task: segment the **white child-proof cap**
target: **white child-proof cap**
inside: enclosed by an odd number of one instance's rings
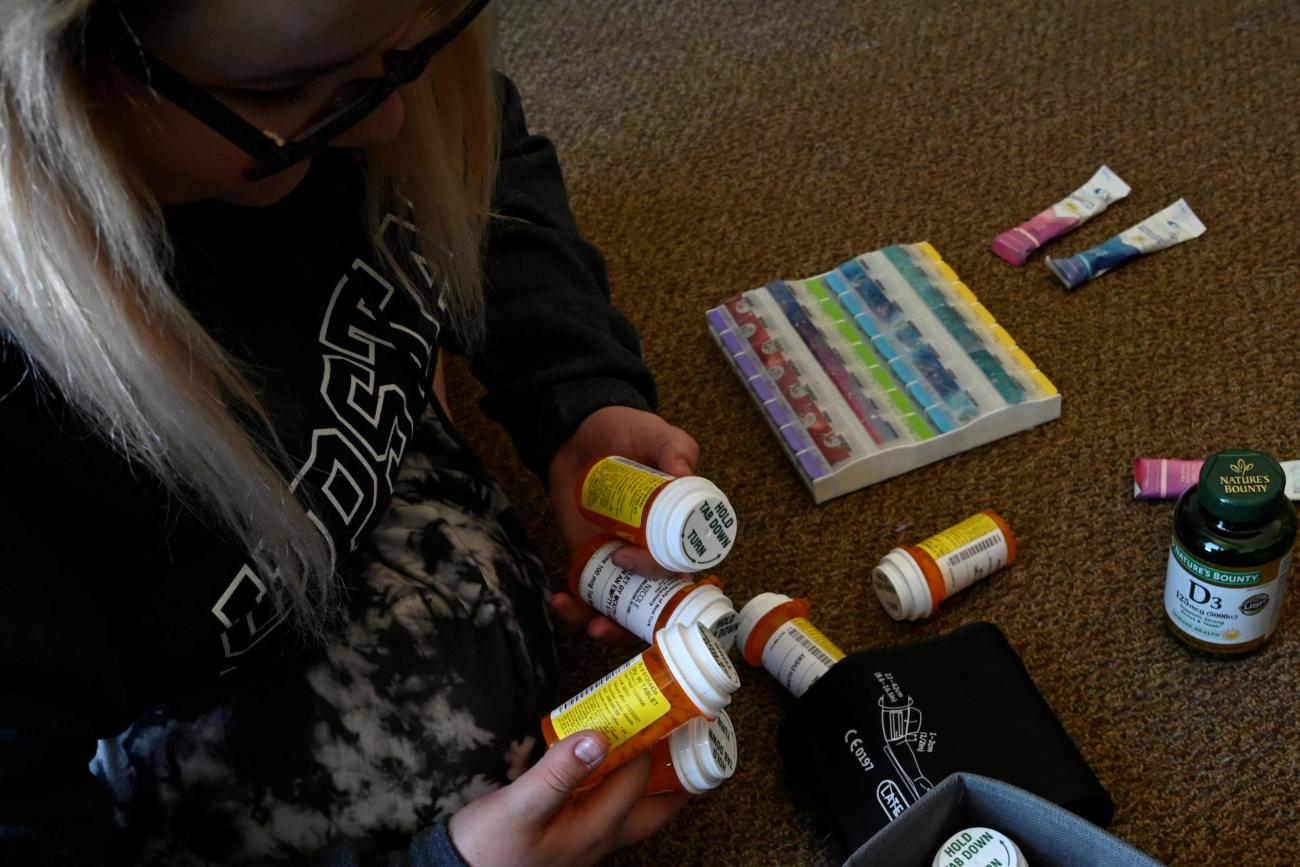
[[[759,621],[772,610],[780,605],[793,600],[784,594],[765,592],[755,596],[743,607],[738,616],[737,643],[743,650],[747,645],[750,633]]]
[[[647,548],[654,559],[667,570],[682,572],[694,572],[713,567],[722,561],[734,545],[738,524],[731,504],[719,488],[708,480],[697,476],[685,476],[667,483],[650,507],[645,526]]]
[[[665,626],[700,623],[710,630],[725,652],[729,652],[736,642],[735,624],[737,615],[730,599],[714,584],[699,584],[688,594],[671,614]]]
[[[937,851],[931,867],[990,867],[995,864],[1001,867],[1028,867],[1028,862],[1018,846],[1007,836],[996,830],[983,827],[971,827],[958,832],[948,839]]]
[[[888,553],[873,570],[872,581],[877,597],[888,614],[895,620],[919,620],[927,617],[934,611],[934,601],[925,575],[912,557],[901,548],[895,548]]]
[[[730,703],[732,693],[741,686],[737,672],[717,640],[703,624],[696,623],[691,626],[677,625],[664,627],[656,634],[655,640],[670,671],[689,699],[709,717],[714,717]]]
[[[736,768],[738,751],[736,736],[731,721],[725,711],[719,711],[716,719],[695,718],[669,735],[669,749],[675,771],[685,790],[692,794],[700,794],[713,789],[732,776]]]

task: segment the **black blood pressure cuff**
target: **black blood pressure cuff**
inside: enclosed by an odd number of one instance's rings
[[[1003,633],[993,624],[975,623],[928,642],[856,653],[840,661],[802,696],[783,718],[778,735],[779,752],[792,785],[807,796],[827,825],[831,843],[843,859],[952,773],[967,772],[1004,781],[1063,807],[1102,827],[1114,815],[1111,799],[1043,698]]]

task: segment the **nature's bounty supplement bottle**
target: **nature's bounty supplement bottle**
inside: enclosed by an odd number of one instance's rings
[[[1283,470],[1273,458],[1258,451],[1237,449],[1215,452],[1202,466],[1198,483],[1181,495],[1174,509],[1173,534],[1167,568],[1164,602],[1167,623],[1176,636],[1196,648],[1218,654],[1238,654],[1255,649],[1270,637],[1278,623],[1297,529],[1296,511],[1285,495]]]

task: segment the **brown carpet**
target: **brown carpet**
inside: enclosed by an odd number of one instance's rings
[[[1292,593],[1274,641],[1254,657],[1220,663],[1195,656],[1165,633],[1160,615],[1171,506],[1132,502],[1130,464],[1135,455],[1193,457],[1238,444],[1300,459],[1300,373],[1297,369],[1300,229],[1300,6],[1292,2],[921,3],[503,0],[501,66],[519,82],[533,126],[558,141],[580,225],[607,252],[615,299],[637,324],[662,390],[662,414],[695,435],[704,450],[700,470],[730,493],[742,522],[738,546],[721,571],[737,604],[768,589],[811,598],[816,623],[848,651],[929,638],[979,619],[999,624],[1117,804],[1113,833],[1172,864],[1291,864],[1300,777],[1300,603]],[[705,333],[704,309],[772,278],[810,276],[857,252],[929,239],[1064,393],[1062,419],[815,508],[757,412]],[[790,698],[763,673],[749,671],[733,706],[743,754],[737,776],[720,791],[696,801],[661,835],[612,859],[617,864],[822,864],[829,858],[810,821],[782,784],[775,749],[775,726]],[[1185,196],[1209,229],[1202,238],[1128,266],[1068,294],[1037,258],[1017,270],[987,252],[990,238],[1075,189],[1104,161],[1134,187],[1130,197],[1050,249],[1077,253]],[[866,583],[870,566],[895,543],[918,540],[985,506],[1003,511],[1022,542],[1020,563],[951,601],[931,622],[903,625],[888,620]],[[538,545],[557,577],[565,561],[537,482],[518,469],[505,439],[475,416],[473,386],[456,378],[462,421],[525,516]],[[635,649],[600,649],[573,635],[561,643],[566,689],[578,689]]]

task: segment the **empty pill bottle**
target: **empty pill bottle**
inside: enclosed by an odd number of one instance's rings
[[[569,577],[569,585],[573,594],[647,643],[651,643],[656,632],[670,625],[702,623],[713,633],[725,650],[729,651],[736,641],[737,614],[730,600],[723,592],[721,580],[711,575],[697,582],[685,577],[665,578],[643,576],[617,566],[613,559],[616,552],[630,543],[617,537],[602,534],[594,538],[575,554]]]
[[[717,566],[731,550],[736,538],[737,522],[732,506],[720,489],[710,481],[698,476],[675,477],[624,457],[609,456],[591,461],[578,476],[575,494],[579,510],[586,519],[603,530],[645,548],[660,565],[671,571],[694,572]]]
[[[1017,554],[1016,540],[1007,522],[994,511],[985,510],[913,546],[892,549],[874,569],[872,575],[874,589],[885,611],[896,620],[921,620],[935,613],[942,601],[1015,561]]]
[[[655,636],[653,645],[541,718],[541,729],[548,747],[577,731],[594,730],[601,732],[609,742],[609,753],[583,785],[591,786],[635,756],[652,749],[659,740],[696,717],[716,718],[740,686],[738,676],[728,657],[711,632],[699,623],[692,626],[676,625],[660,630]]]
[[[653,769],[644,793],[648,795],[685,791],[692,794],[701,794],[715,788],[733,775],[736,769],[738,752],[736,735],[730,719],[725,711],[720,711],[714,721],[701,717],[693,719],[656,744],[652,751]]]
[[[749,601],[739,613],[737,640],[747,664],[765,669],[796,697],[801,695],[846,655],[808,620],[809,602],[774,593],[761,593]]]
[[[1182,641],[1202,651],[1217,655],[1247,654],[1265,643],[1276,629],[1282,608],[1297,530],[1297,513],[1286,495],[1284,470],[1271,456],[1255,450],[1231,449],[1212,454],[1201,467],[1198,483],[1181,495],[1174,508],[1173,533],[1167,561],[1164,600],[1166,626]]]

